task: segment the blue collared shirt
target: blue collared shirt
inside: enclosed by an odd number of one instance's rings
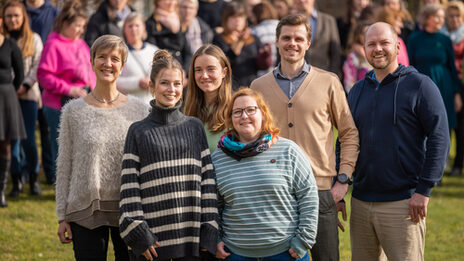
[[[277,83],[282,90],[287,96],[290,100],[292,98],[299,88],[308,74],[311,68],[310,65],[305,62],[304,62],[303,66],[301,70],[296,76],[291,79],[290,79],[282,73],[280,69],[281,65],[280,63],[275,70],[273,72],[275,78]]]
[[[310,15],[309,20],[310,23],[312,28],[312,36],[311,41],[313,41],[317,32],[317,17],[318,19],[317,11],[314,9],[313,13]]]

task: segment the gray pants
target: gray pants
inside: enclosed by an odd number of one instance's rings
[[[319,199],[319,210],[318,229],[317,233],[316,242],[310,251],[311,251],[312,261],[339,261],[339,247],[338,224],[338,219],[337,215],[336,206],[331,193],[330,190],[322,190],[318,191]]]

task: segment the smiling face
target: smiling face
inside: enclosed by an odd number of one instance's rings
[[[391,71],[398,66],[397,60],[397,56],[399,52],[400,45],[397,39],[396,33],[391,30],[388,24],[384,23],[379,23],[371,26],[366,33],[365,42],[364,46],[367,60],[372,65],[374,69]]]
[[[96,75],[97,81],[109,83],[115,83],[122,70],[123,66],[121,52],[119,49],[115,49],[107,48],[108,49],[97,50],[94,60],[91,60],[92,68]]]
[[[252,115],[246,113],[246,110],[243,111],[240,117],[236,117],[233,115],[229,116],[232,117],[232,122],[233,126],[239,137],[240,142],[247,144],[253,142],[258,139],[262,131],[262,126],[263,118],[262,113],[260,109],[256,109],[256,112]],[[253,97],[249,96],[241,96],[235,99],[232,111],[233,112],[238,109],[245,109],[245,108],[257,106],[257,102]]]
[[[226,67],[223,68],[217,58],[208,54],[204,54],[199,56],[195,59],[194,72],[195,81],[197,86],[205,93],[209,93],[218,92],[220,85],[221,87],[222,82],[226,75],[227,71]]]
[[[282,60],[291,64],[295,63],[300,62],[304,59],[305,53],[308,49],[310,45],[310,42],[307,37],[308,35],[305,25],[301,24],[302,25],[292,26],[286,25],[282,26],[280,35],[276,40],[276,45],[279,51]]]
[[[131,21],[126,23],[124,26],[124,34],[127,41],[130,45],[133,45],[139,42],[142,42],[145,31],[145,25],[143,21],[140,19],[136,18]]]
[[[16,31],[20,30],[24,22],[24,19],[22,11],[20,7],[15,6],[11,6],[6,8],[4,16],[4,20],[6,27],[9,31]]]
[[[68,24],[65,24],[63,28],[60,33],[60,34],[69,39],[74,40],[78,39],[84,32],[86,21],[86,19],[82,17],[76,17],[76,19],[72,22]]]
[[[154,83],[150,81],[150,86],[156,98],[156,105],[164,107],[171,107],[175,106],[182,96],[183,85],[182,82],[182,72],[178,69],[164,69],[160,71]]]

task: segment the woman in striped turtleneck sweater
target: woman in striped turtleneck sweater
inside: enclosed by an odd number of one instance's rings
[[[208,255],[206,251],[215,254],[217,235],[217,216],[215,175],[202,122],[197,119],[183,115],[180,110],[183,83],[182,67],[166,50],[156,52],[153,61],[150,86],[157,100],[151,100],[152,111],[147,118],[132,125],[127,134],[123,160],[120,209],[121,214],[120,223],[121,236],[130,248],[135,258],[152,260],[153,256],[161,260],[198,260]]]

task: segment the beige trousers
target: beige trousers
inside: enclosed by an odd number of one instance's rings
[[[352,198],[351,203],[350,230],[351,241],[352,261],[372,261],[376,260],[403,261],[419,261],[424,260],[425,236],[426,228],[425,219],[418,223],[412,222],[409,213],[409,199],[399,201],[387,202],[365,202]]]

